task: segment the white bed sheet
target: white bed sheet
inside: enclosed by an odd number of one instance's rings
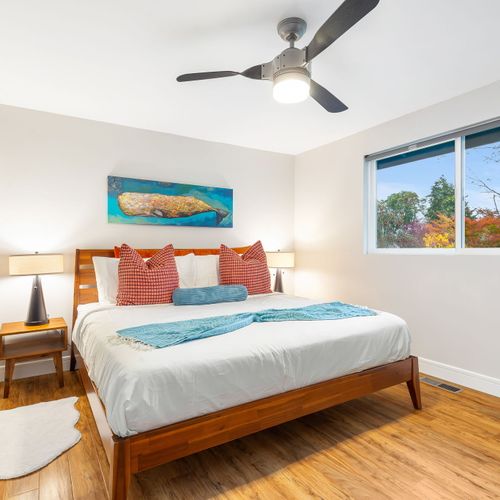
[[[282,294],[253,296],[243,302],[198,306],[155,305],[151,306],[121,306],[90,304],[80,306],[73,339],[85,361],[107,411],[108,421],[114,433],[120,436],[127,436],[269,396],[387,363],[407,358],[410,353],[410,335],[406,323],[399,317],[382,311],[375,317],[362,317],[331,321],[264,323],[253,324],[235,332],[161,349],[147,349],[121,342],[115,331],[121,328],[159,322],[166,322],[274,308],[299,307],[319,302]]]

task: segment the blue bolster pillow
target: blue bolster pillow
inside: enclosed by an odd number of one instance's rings
[[[178,288],[174,290],[172,298],[175,305],[198,305],[211,304],[225,302],[243,301],[247,299],[248,293],[247,288],[242,285],[219,285],[217,286],[195,288]]]

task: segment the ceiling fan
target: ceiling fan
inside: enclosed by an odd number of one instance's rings
[[[278,33],[283,40],[289,43],[289,47],[269,62],[251,67],[241,72],[233,71],[218,71],[184,74],[177,77],[177,82],[183,82],[227,77],[239,75],[256,80],[268,80],[273,82],[273,96],[277,101],[285,103],[294,103],[304,101],[309,96],[316,100],[323,108],[332,113],[342,112],[348,109],[346,105],[326,89],[311,79],[311,61],[377,6],[380,0],[345,0],[318,30],[309,44],[301,49],[295,47],[295,43],[302,37],[306,30],[307,24],[302,18],[293,17],[284,19],[277,25]]]

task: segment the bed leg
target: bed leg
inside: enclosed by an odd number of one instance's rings
[[[114,444],[113,457],[112,463],[110,465],[110,483],[109,488],[111,500],[126,500],[131,479],[130,464],[130,447],[128,439],[117,439]]]
[[[419,370],[418,365],[418,358],[413,356],[412,357],[412,375],[411,379],[407,381],[407,385],[408,389],[413,405],[415,409],[422,409],[421,395],[420,388]]]
[[[71,343],[71,348],[70,367],[70,371],[75,371],[76,369],[76,364],[77,362],[74,350],[74,345],[75,344]]]

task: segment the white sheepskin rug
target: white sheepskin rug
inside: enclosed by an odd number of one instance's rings
[[[78,422],[80,415],[74,406],[78,399],[76,396],[63,399],[31,405],[8,410],[0,411],[0,479],[9,479],[19,477],[33,472],[45,466],[74,445],[80,440],[81,434],[74,426]]]

